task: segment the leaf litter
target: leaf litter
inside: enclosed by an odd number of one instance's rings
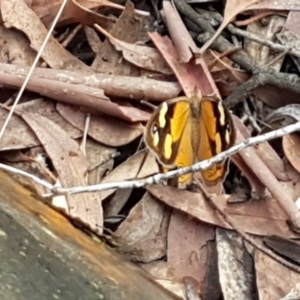
[[[289,48],[297,48],[300,38],[296,20],[300,9],[298,1],[248,1],[226,0],[224,15],[214,37],[219,36],[229,23],[242,24],[243,36],[223,35],[236,46],[236,50],[222,53],[215,50],[204,51],[215,39],[211,38],[204,48],[195,41],[195,35],[183,21],[173,4],[165,1],[148,7],[142,2],[135,6],[129,1],[124,5],[102,1],[70,1],[56,28],[28,85],[27,89],[0,142],[0,159],[2,163],[19,168],[47,181],[65,187],[83,186],[144,178],[160,172],[154,156],[139,148],[145,124],[152,112],[141,100],[160,102],[181,95],[191,96],[196,86],[204,95],[209,94],[224,99],[253,77],[249,69],[244,70],[235,58],[239,51],[246,51],[255,66],[269,72],[298,75],[298,58],[289,54]],[[224,184],[207,190],[211,199],[233,221],[233,229],[201,193],[163,185],[152,185],[142,189],[118,189],[54,198],[53,202],[100,234],[108,229],[118,244],[118,251],[150,272],[155,279],[185,299],[201,298],[206,299],[252,299],[255,286],[260,299],[281,299],[299,283],[299,274],[279,262],[249,245],[234,229],[244,232],[255,239],[257,245],[263,245],[263,238],[279,236],[278,245],[284,245],[283,238],[290,241],[299,237],[286,220],[293,222],[297,209],[295,203],[299,197],[299,138],[296,133],[271,143],[264,143],[241,151],[233,157],[228,178]],[[63,1],[15,1],[1,1],[0,51],[0,83],[8,93],[1,96],[6,105],[14,98],[13,94],[21,85]],[[247,90],[243,95],[251,111],[245,111],[245,105],[236,104],[233,110],[239,143],[253,135],[269,130],[265,123],[274,127],[280,118],[287,116],[298,122],[297,108],[291,104],[299,102],[299,95],[293,89],[264,85],[252,90]],[[286,46],[287,50],[283,53],[247,38],[248,34]],[[48,191],[30,179],[15,175],[13,176],[41,196]],[[0,107],[0,118],[3,125],[8,113],[6,108]],[[269,111],[276,117],[267,119]],[[285,10],[284,14],[276,15],[278,10]],[[88,129],[85,122],[89,115]]]

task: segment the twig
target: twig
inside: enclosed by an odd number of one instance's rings
[[[241,36],[249,39],[263,45],[270,47],[270,48],[275,50],[284,52],[300,58],[300,52],[293,48],[273,42],[270,40],[265,39],[251,32],[245,31],[234,26],[235,25],[229,24],[227,27],[228,31],[229,31],[233,34]]]
[[[50,190],[53,190],[54,187],[55,186],[41,179],[36,176],[19,169],[0,163],[0,169],[1,169],[8,172],[23,176],[31,179],[35,182],[45,187]]]
[[[148,78],[127,76],[102,74],[101,73],[90,75],[74,71],[50,69],[40,68],[36,68],[27,87],[30,90],[46,96],[55,99],[58,91],[61,92],[59,88],[60,84],[64,85],[69,84],[74,84],[74,86],[81,86],[79,92],[89,94],[89,88],[94,88],[98,90],[91,90],[91,96],[99,97],[102,89],[108,97],[119,97],[142,100],[143,99],[162,102],[161,101],[176,97],[180,93],[181,89],[177,82],[166,82]],[[20,86],[19,81],[23,79],[29,71],[29,67],[0,63],[0,85],[16,86]],[[64,95],[60,95],[56,100],[59,101],[71,94],[75,94],[79,91],[70,86],[63,89],[68,91]]]
[[[92,192],[113,189],[139,188],[147,185],[159,183],[168,179],[174,178],[188,173],[195,172],[206,169],[212,166],[213,164],[224,161],[224,160],[232,155],[237,153],[246,148],[253,145],[273,139],[278,138],[290,133],[300,130],[300,122],[267,133],[256,137],[250,138],[242,143],[234,146],[228,150],[221,153],[214,157],[210,159],[199,162],[190,167],[187,167],[171,171],[164,174],[157,174],[153,176],[143,179],[118,182],[113,182],[94,185],[88,186],[81,186],[69,188],[64,188],[56,187],[51,190],[56,195],[67,195],[85,192]],[[52,196],[54,194],[47,194],[46,197]]]
[[[254,75],[253,77],[233,91],[231,95],[225,100],[229,107],[233,106],[243,101],[246,96],[254,89],[268,84],[274,86],[287,89],[300,95],[300,78],[296,75],[281,73],[274,73],[270,68],[257,66],[253,58],[244,51],[233,52],[229,57],[232,60],[246,70]],[[203,32],[205,32],[205,40],[203,40],[203,35],[198,35],[197,40],[202,43],[209,39],[215,32],[215,30],[207,20],[197,13],[183,0],[173,0],[180,13],[200,27]],[[228,51],[230,49],[234,48],[234,46],[222,36],[218,36],[211,46],[211,48],[221,53]]]

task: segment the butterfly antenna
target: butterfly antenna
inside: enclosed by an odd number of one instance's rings
[[[140,165],[138,169],[135,177],[138,178],[138,176],[140,172],[144,165],[149,153],[149,150],[147,149],[145,149],[145,152],[142,160]],[[141,138],[136,152],[139,152],[137,151],[141,150],[142,146],[143,138]]]

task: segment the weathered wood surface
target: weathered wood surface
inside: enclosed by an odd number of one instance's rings
[[[35,198],[30,192],[11,178],[9,174],[0,171],[0,300],[21,300],[29,299],[33,300],[56,299],[70,300],[79,299],[106,299],[113,300],[132,299],[152,299],[159,300],[178,299],[158,285],[147,276],[145,272],[136,266],[126,261],[103,243],[94,240],[79,230],[73,227],[69,220],[53,209]]]

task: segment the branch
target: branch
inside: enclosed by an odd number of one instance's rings
[[[168,173],[162,173],[143,179],[123,181],[121,182],[115,182],[86,186],[80,186],[68,188],[64,188],[56,187],[42,180],[35,176],[15,168],[0,164],[0,168],[13,173],[28,177],[49,189],[51,193],[43,196],[48,197],[56,195],[67,195],[88,192],[96,192],[111,189],[116,189],[139,188],[147,185],[159,183],[168,179],[175,178],[185,174],[207,169],[216,163],[220,163],[234,154],[238,153],[242,150],[253,145],[274,139],[300,130],[300,122],[296,123],[267,133],[259,136],[250,138],[239,144],[234,146],[210,159],[202,161],[191,166],[167,172]]]
[[[269,68],[256,65],[254,59],[244,51],[240,50],[229,55],[229,58],[239,65],[245,70],[252,73],[255,78],[251,78],[246,82],[239,87],[239,89],[233,91],[225,100],[229,107],[231,107],[243,101],[245,97],[254,89],[268,84],[290,90],[300,95],[300,79],[298,76],[291,74],[279,73],[275,73]],[[191,8],[189,4],[182,0],[173,0],[180,13],[190,20],[195,24],[200,27],[203,32],[205,32],[204,37],[201,33],[197,38],[197,40],[202,43],[214,35],[215,31],[209,22],[206,15],[203,17]],[[221,53],[237,48],[233,45],[222,36],[218,36],[211,46],[211,48]],[[243,89],[243,93],[239,92]],[[250,80],[250,83],[247,82]]]

